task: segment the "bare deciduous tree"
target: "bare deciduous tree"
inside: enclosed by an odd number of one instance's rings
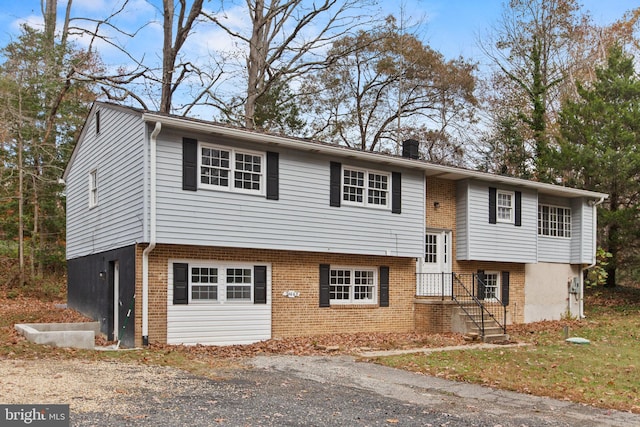
[[[255,128],[256,104],[271,90],[273,85],[287,85],[311,71],[326,67],[335,58],[327,58],[323,54],[333,41],[347,34],[367,19],[364,10],[368,3],[357,0],[323,0],[316,2],[305,0],[274,0],[270,2],[263,0],[246,0],[246,5],[251,21],[251,27],[246,31],[236,28],[225,18],[223,13],[207,15],[209,18],[245,49],[246,55],[245,71],[247,88],[246,93],[240,102],[226,102],[218,107],[227,113],[227,119],[237,122],[237,107],[242,104],[243,112],[240,122],[248,128]]]
[[[332,59],[332,64],[309,79],[306,88],[313,99],[314,130],[317,136],[349,146],[368,151],[388,150],[395,151],[400,139],[413,138],[423,141],[424,156],[443,161],[443,156],[436,146],[455,145],[452,136],[457,126],[462,127],[472,119],[476,101],[473,94],[475,83],[473,72],[474,66],[461,59],[446,61],[442,55],[425,45],[413,35],[400,33],[393,18],[389,18],[385,27],[371,32],[363,31],[353,37],[349,36],[335,42],[327,57]],[[401,129],[398,129],[398,118],[402,119]]]

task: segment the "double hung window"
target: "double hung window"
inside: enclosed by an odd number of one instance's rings
[[[201,265],[191,264],[189,277],[190,293],[192,302],[212,301],[219,302],[252,302],[253,275],[253,270],[252,266],[230,267],[219,265]]]
[[[353,168],[345,166],[342,172],[342,199],[345,204],[389,208],[390,174],[362,169]]]
[[[498,190],[497,193],[497,222],[514,223],[514,192]]]
[[[485,300],[494,300],[499,298],[500,286],[500,274],[497,272],[486,272],[484,278],[485,281],[484,286],[484,296],[480,295]]]
[[[260,194],[264,194],[264,186],[265,154],[261,153],[225,148],[207,144],[201,144],[199,154],[199,184],[204,188]]]
[[[89,204],[88,202],[90,208],[94,207],[98,205],[98,184],[97,169],[93,169],[89,174]]]
[[[372,304],[376,303],[377,286],[376,270],[367,268],[332,267],[329,276],[329,292],[331,304]]]

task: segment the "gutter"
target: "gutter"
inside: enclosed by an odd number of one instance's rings
[[[578,314],[578,318],[581,319],[585,318],[584,311],[584,272],[592,268],[596,265],[597,261],[597,256],[596,258],[597,250],[597,206],[603,203],[607,196],[601,196],[600,199],[594,202],[590,203],[593,209],[592,222],[593,237],[592,240],[592,250],[593,258],[592,263],[582,269],[582,273],[580,277],[579,310]]]
[[[159,121],[155,123],[155,127],[150,137],[150,233],[149,245],[144,250],[142,256],[142,340],[144,346],[148,346],[149,342],[148,337],[148,327],[149,275],[149,256],[156,246],[156,198],[157,194],[156,187],[156,149],[157,137],[161,129],[161,124]]]

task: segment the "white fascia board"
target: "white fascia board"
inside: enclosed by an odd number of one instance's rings
[[[608,194],[521,179],[512,177],[496,175],[485,172],[429,163],[419,160],[400,157],[377,152],[361,151],[335,145],[262,133],[255,131],[223,126],[214,123],[152,113],[143,113],[143,120],[147,122],[160,122],[167,127],[243,140],[262,144],[312,152],[316,152],[346,158],[353,158],[410,169],[423,170],[426,176],[442,178],[455,181],[465,179],[475,179],[487,182],[533,189],[541,193],[565,197],[583,197],[597,199],[607,198]]]

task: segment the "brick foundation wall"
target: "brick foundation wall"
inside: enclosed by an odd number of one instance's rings
[[[457,305],[455,302],[450,300],[446,301],[430,299],[415,299],[415,331],[421,333],[431,333],[435,334],[444,333],[448,333],[452,331],[452,318],[454,310]]]
[[[414,327],[415,262],[413,258],[314,253],[193,246],[158,245],[151,254],[149,264],[149,342],[166,343],[167,303],[167,276],[169,259],[184,259],[257,263],[270,263],[272,267],[272,338],[346,332],[411,332]],[[319,264],[372,267],[386,266],[390,268],[389,307],[363,305],[357,306],[334,306],[327,308],[319,308]],[[145,246],[139,245],[137,249],[137,295],[142,295],[142,252]],[[141,297],[136,299],[136,345],[141,345]],[[290,290],[301,293],[297,298],[289,298],[281,294]]]

